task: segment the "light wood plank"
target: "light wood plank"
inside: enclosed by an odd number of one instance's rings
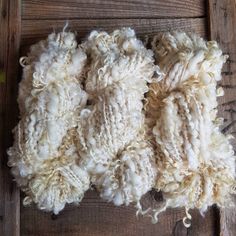
[[[220,99],[220,115],[223,116],[226,122],[222,130],[226,133],[230,133],[236,136],[236,26],[236,0],[209,0],[209,18],[210,38],[213,40],[217,40],[222,48],[223,52],[229,55],[228,63],[224,67],[223,80],[221,83],[225,89],[225,96]],[[221,236],[234,236],[236,233],[236,208],[231,209],[220,209],[220,220]],[[234,148],[236,148],[236,142],[234,139]]]
[[[91,19],[94,18],[157,18],[182,17],[202,17],[205,13],[205,1],[203,0],[139,0],[128,1],[124,0],[49,0],[24,0],[22,7],[22,15],[23,19],[60,19],[83,18]]]

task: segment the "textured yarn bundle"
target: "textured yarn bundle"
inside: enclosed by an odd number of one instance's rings
[[[115,205],[128,204],[132,202],[138,203],[143,194],[150,190],[154,183],[156,172],[155,164],[152,159],[153,155],[152,148],[145,139],[143,104],[144,93],[148,91],[147,81],[150,81],[154,71],[153,56],[152,51],[146,49],[141,42],[136,37],[134,31],[127,28],[110,33],[93,31],[84,44],[90,63],[88,65],[88,71],[85,82],[85,89],[88,94],[89,106],[82,112],[81,121],[82,119],[81,128],[78,133],[79,141],[79,145],[78,149],[82,157],[82,161],[81,165],[85,166],[92,178],[92,182],[100,192],[101,197],[109,201],[113,201]]]
[[[222,66],[226,59],[215,42],[206,42],[196,35],[179,32],[160,34],[153,38],[152,50],[146,49],[142,42],[136,38],[134,31],[128,27],[111,33],[92,31],[83,43],[78,46],[74,34],[69,32],[53,33],[47,39],[32,46],[29,55],[20,60],[23,70],[23,78],[20,83],[18,100],[20,111],[20,120],[14,131],[15,140],[13,146],[8,150],[9,164],[12,168],[12,173],[17,183],[25,193],[24,204],[36,203],[40,209],[57,213],[63,209],[66,203],[79,203],[90,186],[95,186],[102,198],[117,205],[134,203],[138,213],[151,215],[150,210],[154,212],[153,221],[157,222],[157,215],[168,207],[186,207],[186,217],[183,222],[188,226],[186,219],[190,219],[189,209],[197,208],[203,214],[210,205],[232,206],[231,195],[235,190],[235,157],[230,141],[230,136],[223,135],[220,131],[221,118],[217,118],[217,96],[223,95],[223,90],[215,88],[221,77]],[[162,192],[166,203],[160,208],[143,211],[140,203],[142,196],[153,188]],[[154,77],[159,74],[158,80]]]
[[[223,95],[222,88],[216,89],[217,81],[221,80],[221,72],[222,66],[226,59],[223,55],[216,42],[206,42],[197,35],[178,32],[173,33],[166,33],[155,37],[152,43],[152,48],[155,53],[156,62],[159,66],[162,73],[162,79],[157,83],[151,83],[147,97],[146,112],[146,119],[152,143],[155,147],[158,172],[155,188],[162,191],[166,203],[166,207],[185,207],[187,211],[187,218],[189,218],[188,209],[193,208],[198,208],[202,214],[207,210],[207,207],[215,203],[219,206],[229,206],[231,202],[231,195],[235,181],[235,157],[232,147],[229,142],[230,136],[226,136],[221,133],[219,127],[221,120],[216,118],[217,110],[217,96]]]
[[[90,180],[88,173],[79,167],[76,163],[78,156],[74,141],[73,130],[77,127],[79,111],[86,105],[87,99],[87,94],[82,90],[81,85],[83,71],[86,63],[86,54],[77,45],[74,33],[63,33],[49,35],[48,39],[32,46],[29,55],[25,58],[20,59],[23,66],[23,78],[19,86],[19,95],[18,100],[20,111],[20,121],[14,131],[15,137],[15,141],[13,147],[8,151],[9,157],[9,164],[12,168],[12,172],[18,184],[27,195],[24,200],[24,204],[35,202],[41,210],[53,211],[56,215],[64,207],[66,203],[79,202],[83,196],[84,192],[89,188]]]

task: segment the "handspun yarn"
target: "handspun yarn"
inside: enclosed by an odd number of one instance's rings
[[[128,204],[132,202],[137,203],[140,209],[139,201],[143,194],[150,190],[154,182],[156,171],[152,148],[145,138],[143,106],[142,102],[144,95],[148,90],[147,82],[150,81],[154,72],[153,53],[145,48],[141,42],[136,37],[134,31],[129,28],[124,28],[120,30],[116,30],[110,34],[103,32],[94,31],[89,35],[88,39],[83,45],[88,56],[88,72],[86,76],[85,87],[88,96],[89,106],[81,112],[81,126],[78,130],[78,138],[79,136],[78,148],[79,152],[82,157],[80,165],[85,166],[91,177],[92,182],[100,192],[100,196],[105,200],[112,201],[115,205]]]
[[[155,54],[156,63],[162,72],[162,77],[158,83],[151,83],[147,97],[147,102],[145,106],[146,112],[146,122],[149,128],[149,133],[151,141],[155,147],[157,164],[157,176],[155,186],[156,190],[161,190],[166,201],[166,207],[185,207],[187,212],[187,216],[184,220],[185,225],[188,226],[186,219],[191,217],[187,211],[191,208],[198,208],[203,214],[211,204],[216,204],[219,206],[228,206],[232,203],[231,199],[232,188],[235,184],[235,158],[233,149],[229,142],[231,137],[221,133],[219,128],[221,119],[217,118],[217,97],[223,94],[222,88],[216,89],[217,83],[221,78],[221,72],[222,66],[227,57],[223,55],[216,42],[206,42],[201,38],[193,34],[189,34],[182,32],[174,32],[157,35],[152,42],[152,48]]]
[[[79,203],[92,183],[98,189],[102,198],[117,205],[134,203],[138,209],[137,213],[150,213],[150,209],[143,211],[140,202],[142,196],[152,188],[162,191],[165,203],[160,209],[154,209],[154,222],[157,221],[157,215],[168,207],[185,207],[187,217],[183,222],[188,226],[186,219],[191,217],[187,209],[198,208],[203,214],[210,205],[228,206],[232,205],[231,194],[235,189],[235,156],[229,141],[231,137],[220,133],[221,118],[217,118],[217,96],[223,95],[223,90],[217,87],[217,83],[221,78],[221,68],[226,59],[215,42],[206,42],[198,36],[181,32],[166,33],[155,36],[152,45],[152,51],[145,48],[141,41],[137,39],[134,31],[128,27],[110,33],[93,31],[81,45],[77,45],[75,34],[68,32],[54,33],[49,35],[47,39],[32,46],[29,54],[20,61],[23,67],[23,78],[20,83],[18,100],[20,111],[20,120],[14,131],[15,140],[13,146],[8,150],[9,160],[8,164],[12,167],[12,173],[17,183],[26,194],[24,204],[36,203],[40,209],[57,213],[63,209],[66,203]],[[155,72],[160,73],[159,80],[154,81],[153,76]],[[154,62],[153,51],[155,55],[156,66]]]
[[[82,88],[81,84],[87,57],[83,50],[78,46],[75,37],[73,33],[62,32],[57,34],[53,33],[48,36],[47,40],[42,41],[32,46],[29,55],[21,59],[21,63],[23,66],[23,78],[19,86],[19,93],[18,100],[20,111],[20,123],[14,128],[15,141],[13,146],[8,150],[9,160],[8,164],[12,167],[12,172],[15,179],[18,184],[26,194],[24,204],[35,202],[39,208],[48,211],[52,211],[56,214],[63,209],[66,203],[79,203],[81,200],[85,191],[89,188],[90,180],[87,171],[77,165],[78,155],[75,144],[75,132],[78,121],[79,112],[86,105],[87,99],[87,94]]]

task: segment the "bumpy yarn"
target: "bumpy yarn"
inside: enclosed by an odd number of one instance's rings
[[[18,99],[20,111],[20,122],[14,130],[15,140],[13,147],[9,149],[9,164],[12,168],[12,172],[16,181],[26,194],[24,201],[25,204],[35,202],[41,210],[53,211],[56,215],[64,207],[66,203],[79,203],[84,193],[89,187],[90,182],[88,173],[83,169],[76,165],[78,155],[74,140],[80,110],[86,105],[87,99],[87,94],[81,88],[82,75],[86,61],[86,55],[80,47],[78,49],[74,33],[63,32],[58,34],[54,33],[48,36],[48,39],[32,46],[29,55],[21,60],[23,67],[23,78],[19,86],[19,95]]]
[[[222,95],[222,88],[216,89],[217,81],[221,80],[221,72],[222,66],[226,59],[223,55],[216,42],[206,42],[201,38],[193,34],[188,34],[180,32],[166,33],[156,36],[152,43],[152,47],[155,54],[156,62],[159,66],[163,74],[160,82],[151,84],[147,98],[146,109],[146,122],[149,128],[149,133],[151,141],[155,147],[158,173],[155,184],[155,188],[163,192],[163,196],[166,201],[166,207],[185,207],[187,210],[191,208],[198,208],[202,213],[206,211],[208,206],[216,203],[219,206],[229,206],[232,201],[230,201],[232,191],[232,187],[235,183],[235,158],[233,149],[229,142],[230,136],[223,135],[220,131],[220,119],[216,119],[217,109],[217,96]],[[187,212],[187,218],[191,217]]]
[[[79,203],[90,186],[94,185],[102,198],[117,205],[134,203],[138,209],[136,213],[149,214],[154,211],[153,221],[157,222],[157,215],[168,207],[185,207],[187,217],[183,222],[188,226],[186,219],[191,217],[187,211],[192,208],[197,208],[203,214],[210,205],[228,206],[232,204],[231,195],[235,190],[235,157],[230,141],[231,136],[223,135],[220,131],[221,118],[217,118],[217,96],[223,95],[223,90],[217,87],[217,83],[221,78],[221,68],[226,59],[215,42],[206,42],[196,35],[179,32],[161,34],[155,37],[152,43],[152,50],[147,50],[131,28],[124,28],[110,33],[93,31],[83,43],[78,46],[74,34],[65,32],[49,34],[48,39],[32,46],[29,55],[20,60],[23,67],[23,78],[20,83],[18,100],[20,112],[20,120],[14,131],[14,144],[8,151],[11,170],[16,181],[25,193],[24,204],[36,203],[39,208],[56,214],[63,209],[66,203]],[[140,203],[142,196],[153,188],[162,191],[166,203],[160,208],[143,210]],[[155,71],[160,75],[158,80],[154,80]]]
[[[144,93],[148,91],[147,81],[150,81],[154,71],[153,57],[153,53],[145,48],[141,42],[136,37],[134,31],[128,28],[125,28],[111,33],[92,31],[84,45],[89,60],[88,71],[85,83],[85,88],[88,95],[89,106],[81,112],[81,127],[78,131],[79,135],[78,149],[82,158],[81,165],[86,167],[87,171],[90,173],[92,182],[100,192],[102,198],[112,202],[116,205],[127,204],[139,201],[143,194],[150,190],[154,182],[156,171],[155,164],[153,160],[153,151],[151,146],[145,139],[143,104]]]

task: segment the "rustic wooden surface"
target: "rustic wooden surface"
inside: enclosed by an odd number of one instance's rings
[[[66,236],[152,236],[156,235],[161,236],[211,236],[215,236],[215,230],[216,226],[214,209],[210,209],[204,218],[196,211],[191,212],[193,217],[192,226],[188,229],[185,228],[182,223],[182,219],[185,213],[183,209],[170,209],[160,215],[159,221],[157,224],[153,225],[150,218],[136,217],[135,214],[135,208],[122,206],[120,207],[116,207],[101,200],[96,192],[88,191],[79,208],[68,206],[57,216],[51,215],[38,210],[34,207],[27,208],[23,207],[21,209],[21,235],[28,236],[55,236],[59,235]]]
[[[11,131],[17,122],[16,118],[17,110],[16,98],[17,92],[17,76],[18,61],[17,61],[19,49],[20,37],[20,8],[19,1],[0,0],[0,67],[0,162],[1,160],[0,169],[0,235],[6,236],[10,235],[19,236],[20,220],[20,200],[19,191],[12,179],[12,178],[7,167],[7,162],[6,149],[12,144],[12,138]]]
[[[108,19],[75,19],[67,21],[69,25],[68,29],[76,30],[78,35],[78,39],[83,39],[92,29],[112,31],[116,28],[123,27],[132,27],[136,32],[141,37],[146,35],[151,36],[158,32],[163,31],[174,30],[176,29],[181,30],[192,31],[197,33],[206,38],[206,17],[202,18],[178,19],[179,18],[171,19]],[[31,42],[36,42],[40,39],[47,37],[47,35],[53,31],[58,32],[62,30],[65,25],[66,21],[65,20],[22,20],[22,45],[28,45],[33,43]]]
[[[236,0],[209,0],[209,22],[210,38],[218,41],[224,53],[229,55],[229,58],[223,70],[223,80],[221,83],[225,91],[225,95],[220,100],[220,114],[225,118],[225,124],[223,128],[223,131],[228,134],[236,135]],[[236,235],[236,207],[232,209],[220,209],[220,235],[225,236],[232,236]],[[236,140],[233,141],[235,151],[236,149]],[[236,204],[236,198],[235,201]]]
[[[110,31],[117,27],[128,26],[133,27],[140,38],[145,38],[145,35],[152,36],[155,32],[179,29],[196,32],[205,38],[211,38],[219,41],[225,53],[230,54],[230,60],[224,68],[224,79],[222,83],[227,91],[224,98],[220,100],[220,115],[224,116],[226,123],[222,130],[234,134],[236,125],[235,118],[235,94],[236,83],[233,79],[236,69],[236,35],[235,0],[116,0],[22,0],[20,6],[20,0],[0,0],[1,25],[0,32],[0,69],[6,73],[6,80],[3,84],[0,77],[0,156],[1,160],[0,179],[0,235],[7,236],[15,235],[28,236],[114,236],[151,236],[155,235],[162,236],[215,236],[219,235],[230,236],[236,235],[236,227],[232,223],[235,216],[231,210],[220,210],[215,207],[210,208],[204,218],[196,211],[191,212],[193,218],[191,227],[187,230],[182,223],[182,219],[185,213],[183,209],[170,209],[160,215],[160,220],[158,224],[152,225],[150,219],[141,217],[137,219],[135,215],[135,210],[132,206],[126,207],[116,207],[101,200],[95,191],[88,192],[79,207],[68,206],[57,216],[37,210],[34,206],[25,208],[19,202],[19,192],[11,181],[6,163],[7,158],[5,152],[10,143],[10,130],[14,126],[17,116],[16,96],[17,82],[17,70],[19,42],[21,46],[20,54],[25,55],[29,49],[29,45],[47,36],[49,32],[61,30],[68,19],[70,29],[78,32],[78,38],[83,39],[93,29],[102,29]],[[145,201],[156,202],[160,203],[160,198],[151,192],[145,197]]]
[[[104,19],[123,18],[157,18],[182,17],[180,18],[189,17],[201,17],[206,14],[205,7],[205,0],[130,0],[49,0],[24,0],[22,6],[22,19],[66,19],[77,18],[96,19],[100,18]]]

